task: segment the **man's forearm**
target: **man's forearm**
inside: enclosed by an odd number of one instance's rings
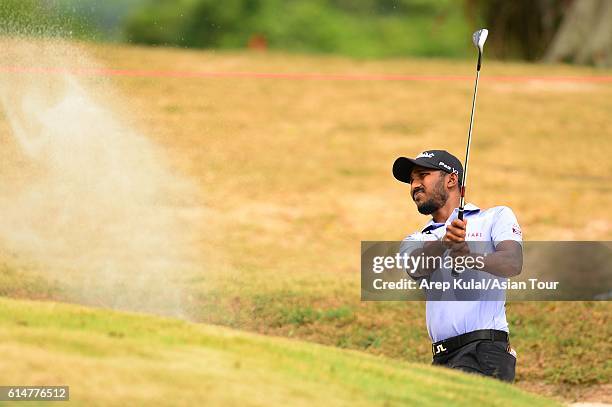
[[[438,241],[433,242],[426,242],[422,248],[419,248],[411,252],[410,257],[419,257],[426,259],[429,257],[441,257],[444,253],[446,249],[444,245]],[[435,266],[435,262],[421,261],[416,268],[408,273],[413,279],[425,277],[431,274],[436,270]]]
[[[509,278],[521,274],[523,260],[522,249],[518,243],[514,242],[509,243],[503,242],[497,247],[504,245],[503,250],[499,250],[486,256],[473,254],[470,256],[483,256],[483,261],[484,267],[478,269],[484,271],[496,276]]]

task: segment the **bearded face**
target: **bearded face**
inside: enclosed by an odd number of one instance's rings
[[[449,196],[448,192],[445,187],[446,173],[442,171],[423,169],[413,169],[411,180],[411,191],[412,197],[416,204],[419,212],[425,215],[429,215],[435,212],[439,209],[444,206]]]

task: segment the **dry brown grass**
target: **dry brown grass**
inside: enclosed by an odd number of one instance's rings
[[[473,82],[438,82],[330,81],[240,78],[116,78],[116,83],[141,114],[134,121],[142,124],[150,136],[166,147],[176,166],[200,182],[206,205],[226,219],[224,239],[246,238],[252,242],[270,240],[281,246],[285,236],[312,241],[313,237],[331,242],[346,242],[348,248],[360,239],[400,238],[426,221],[415,213],[404,186],[389,177],[390,165],[398,154],[413,154],[428,147],[443,147],[462,156]],[[559,66],[515,65],[487,62],[479,94],[469,199],[484,207],[503,204],[513,207],[529,240],[603,240],[612,238],[612,226],[608,209],[612,203],[612,191],[609,183],[612,124],[610,120],[612,86],[608,83],[524,82],[487,82],[488,75],[593,75],[590,69]],[[410,61],[362,62],[333,58],[311,58],[283,55],[229,54],[138,48],[101,48],[96,48],[96,55],[112,68],[223,71],[429,74],[472,75],[472,63],[418,60]],[[257,230],[250,232],[241,227],[244,223]]]

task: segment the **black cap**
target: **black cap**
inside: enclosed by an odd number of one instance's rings
[[[393,176],[401,182],[410,183],[410,177],[412,169],[416,166],[440,170],[450,173],[457,173],[460,183],[462,180],[463,168],[461,163],[456,157],[444,150],[428,150],[422,152],[414,159],[404,157],[400,157],[396,159],[393,165]]]

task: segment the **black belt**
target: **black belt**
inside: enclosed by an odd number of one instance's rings
[[[508,333],[500,330],[485,329],[483,330],[478,330],[446,339],[432,344],[432,353],[434,357],[437,356],[445,355],[469,343],[479,340],[502,341],[508,342],[509,338]]]

